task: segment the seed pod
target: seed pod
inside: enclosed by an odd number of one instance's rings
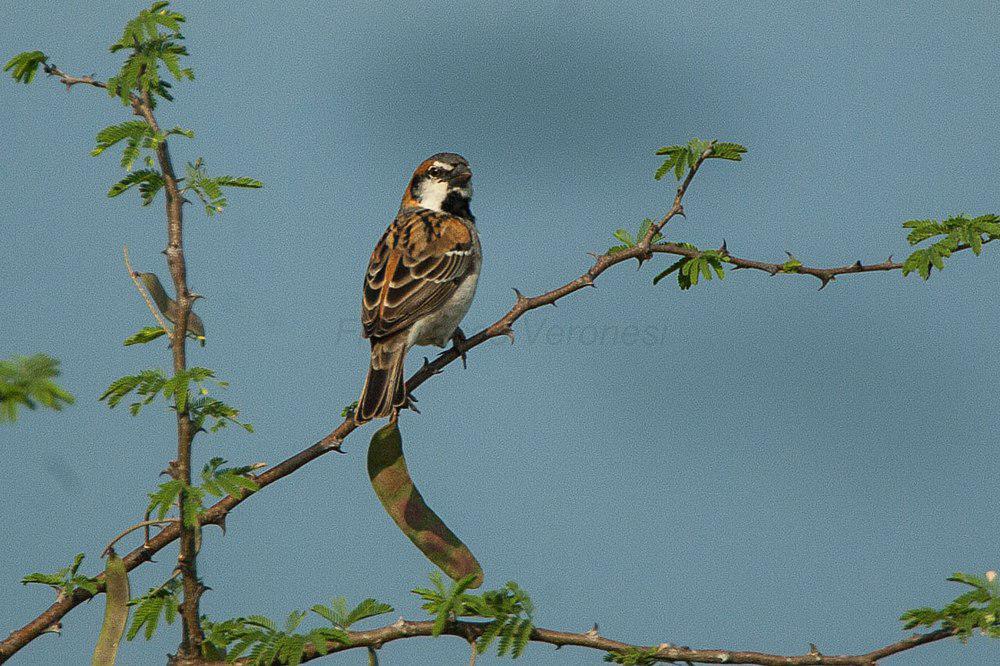
[[[428,506],[415,486],[408,472],[402,449],[402,438],[396,422],[392,422],[373,434],[368,451],[367,464],[369,476],[373,487],[384,508],[403,532],[427,558],[454,580],[459,580],[471,574],[476,577],[470,588],[477,588],[483,583],[483,571],[468,547],[458,538]]]
[[[108,557],[105,574],[106,588],[105,592],[106,604],[104,618],[92,659],[92,666],[114,666],[118,649],[128,620],[130,594],[129,583],[125,564],[112,548]]]

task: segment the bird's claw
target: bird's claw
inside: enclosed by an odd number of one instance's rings
[[[438,358],[450,351],[454,351],[458,353],[458,355],[462,362],[463,369],[467,369],[467,357],[465,344],[467,339],[463,331],[457,327],[451,338],[452,348],[444,351],[438,354]]]

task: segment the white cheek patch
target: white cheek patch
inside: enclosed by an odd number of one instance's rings
[[[428,178],[422,181],[417,197],[422,207],[432,210],[441,211],[443,203],[448,193],[448,183]]]

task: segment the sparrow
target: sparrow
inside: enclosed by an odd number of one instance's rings
[[[395,418],[408,401],[403,374],[404,357],[414,345],[432,345],[443,347],[451,340],[460,351],[465,338],[458,326],[468,310],[474,297],[482,259],[480,243],[470,208],[472,174],[467,161],[455,153],[438,153],[423,161],[416,169],[406,188],[399,211],[373,251],[364,280],[361,318],[364,336],[371,342],[370,368],[355,411],[354,419],[358,424],[388,416]]]
[[[136,272],[135,277],[139,279],[149,292],[158,309],[172,325],[176,323],[177,307],[176,301],[169,297],[156,274],[148,272]],[[187,330],[188,336],[200,342],[204,347],[205,341],[205,329],[201,318],[191,310],[188,317]]]

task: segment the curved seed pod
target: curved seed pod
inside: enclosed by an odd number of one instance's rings
[[[391,422],[373,435],[368,451],[367,463],[369,476],[373,487],[384,508],[403,532],[417,547],[422,553],[452,579],[458,580],[471,574],[476,577],[470,588],[477,588],[483,583],[483,570],[471,552],[431,509],[425,502],[410,477],[403,454],[401,436],[397,423]]]
[[[145,286],[160,312],[172,323],[176,323],[177,309],[177,304],[175,300],[170,298],[159,279],[154,273],[146,272],[136,272],[136,276]],[[199,316],[193,312],[189,312],[187,332],[188,336],[197,340],[204,346],[205,336],[204,324]]]
[[[129,583],[124,562],[112,548],[109,554],[105,572],[106,586],[106,603],[104,619],[95,648],[91,664],[93,666],[114,666],[119,645],[127,624],[130,595]]]

